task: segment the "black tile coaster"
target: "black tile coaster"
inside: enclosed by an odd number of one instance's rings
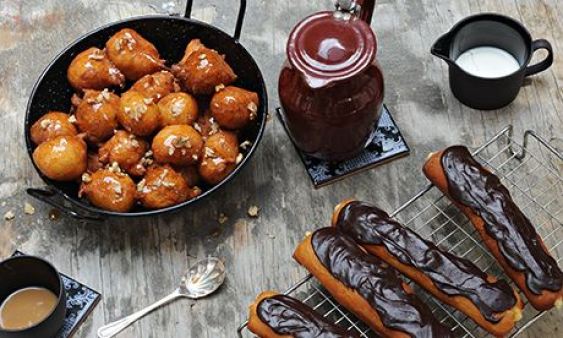
[[[101,294],[85,285],[61,273],[61,276],[67,297],[66,309],[67,308],[65,321],[63,326],[55,336],[54,338],[68,338],[72,337],[101,299]],[[16,250],[11,256],[21,256],[26,254]]]
[[[391,114],[387,107],[384,104],[381,116],[370,137],[371,141],[367,146],[364,151],[354,158],[339,162],[330,162],[313,158],[303,153],[296,147],[295,148],[299,155],[316,189],[345,178],[350,175],[369,169],[392,160],[409,154],[410,150]],[[277,108],[278,116],[287,134],[287,127],[281,113],[281,108]]]

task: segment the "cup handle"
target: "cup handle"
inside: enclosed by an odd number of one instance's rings
[[[525,75],[528,76],[534,75],[547,69],[553,64],[554,59],[552,46],[549,41],[543,39],[539,39],[532,42],[532,53],[540,49],[544,49],[548,51],[548,55],[544,60],[533,65],[527,67]]]

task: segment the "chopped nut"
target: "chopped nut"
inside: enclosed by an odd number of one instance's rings
[[[4,215],[4,219],[7,220],[11,220],[15,218],[15,213],[11,210],[7,212]]]
[[[89,55],[88,54],[88,59],[95,60],[102,60],[104,59],[104,55],[98,51],[96,51],[96,52]]]
[[[114,161],[115,162],[112,162],[108,169],[109,169],[110,172],[117,173],[121,173],[121,170],[118,163]]]
[[[171,112],[173,116],[177,116],[181,114],[185,107],[185,102],[183,99],[177,98],[179,99],[174,100],[171,107]]]
[[[105,100],[109,100],[110,98],[110,94],[108,89],[106,87],[102,92],[101,94],[102,96]]]
[[[247,107],[250,112],[249,120],[254,120],[257,116],[257,106],[254,102],[250,102]]]
[[[138,182],[137,187],[137,191],[142,192],[145,187],[146,183],[146,179],[143,178],[142,180]]]
[[[68,119],[68,122],[72,123],[76,123],[77,121],[76,117],[74,116],[76,115],[70,115]]]
[[[224,84],[220,84],[215,86],[215,91],[218,92],[225,88],[225,85]]]
[[[216,157],[216,155],[213,149],[209,148],[210,147],[205,147],[204,152],[205,157],[212,158]]]
[[[148,104],[152,104],[153,102],[153,98],[144,98],[143,101],[144,103],[148,105]]]
[[[202,129],[200,125],[198,123],[194,123],[193,125],[194,129],[200,133],[202,133]]]
[[[168,155],[171,156],[174,154],[175,150],[175,148],[173,147],[169,147],[168,150]]]
[[[87,183],[91,182],[92,178],[91,177],[88,173],[83,173],[81,178],[82,180],[82,182]]]
[[[35,209],[34,206],[27,202],[25,202],[24,205],[24,213],[29,215],[33,215],[35,213]]]
[[[240,144],[240,148],[243,150],[248,150],[246,149],[252,145],[252,142],[251,142],[247,140],[245,141]]]
[[[248,210],[248,212],[247,212],[250,217],[258,217],[259,211],[260,209],[256,206],[252,205]]]
[[[211,125],[211,132],[210,130],[209,135],[211,135],[215,134],[219,131],[219,127],[218,123],[217,123],[213,121]]]
[[[198,155],[197,154],[193,154],[192,157],[193,160],[196,161],[198,160]]]
[[[227,222],[228,218],[224,213],[220,213],[219,215],[218,222],[221,224],[225,224],[223,223]]]
[[[307,237],[311,235],[313,233],[310,231],[306,231],[305,233],[305,237]]]
[[[46,129],[51,125],[52,121],[49,119],[45,119],[40,122],[40,126],[42,129]]]
[[[191,148],[192,146],[189,137],[183,136],[182,136],[174,138],[171,142],[174,147],[179,148]]]
[[[107,176],[102,180],[106,183],[109,183],[112,187],[115,193],[119,195],[123,194],[122,193],[122,188],[121,183],[112,177]]]
[[[201,59],[197,67],[197,69],[202,69],[208,66],[209,65],[209,61],[207,59],[203,58],[204,59]]]
[[[202,53],[197,57],[201,60],[202,60],[207,58],[206,54]]]
[[[244,157],[245,156],[241,153],[239,153],[236,158],[236,164],[237,164],[241,163]]]
[[[257,111],[257,106],[254,102],[250,102],[247,106],[247,109],[252,113],[256,113]]]

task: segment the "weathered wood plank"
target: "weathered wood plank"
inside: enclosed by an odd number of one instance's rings
[[[432,42],[460,19],[471,14],[486,11],[501,12],[521,20],[536,38],[546,38],[551,41],[558,56],[563,46],[563,4],[556,0],[378,0],[373,26],[378,36],[378,56],[386,75],[386,101],[413,149],[411,156],[318,190],[313,190],[297,156],[279,123],[274,118],[269,124],[261,146],[248,168],[214,200],[201,203],[196,208],[160,218],[135,221],[114,221],[101,225],[84,225],[65,217],[52,222],[48,217],[50,208],[34,200],[35,215],[23,215],[23,202],[32,200],[24,194],[25,187],[42,185],[26,154],[23,136],[23,119],[28,96],[36,79],[47,64],[65,45],[85,32],[115,20],[154,12],[148,4],[159,5],[166,1],[143,0],[131,1],[0,0],[0,123],[5,126],[0,136],[0,203],[0,214],[13,210],[18,214],[13,221],[0,220],[0,257],[7,257],[15,248],[47,257],[64,272],[71,274],[103,293],[104,299],[76,336],[93,337],[98,326],[143,307],[172,291],[185,269],[199,258],[209,255],[224,257],[228,270],[227,283],[216,296],[200,301],[182,300],[152,314],[124,332],[120,337],[233,337],[236,326],[246,318],[246,307],[259,291],[269,288],[283,290],[306,273],[291,260],[291,253],[306,230],[328,224],[332,207],[341,199],[353,196],[372,201],[387,209],[394,209],[425,184],[419,168],[428,151],[454,143],[477,145],[506,125],[514,124],[517,134],[531,128],[548,138],[563,138],[563,59],[556,57],[554,67],[528,81],[516,101],[506,108],[490,112],[475,111],[461,105],[450,93],[446,65],[428,53]],[[268,85],[272,110],[277,104],[277,73],[284,59],[285,40],[291,28],[305,15],[332,7],[330,0],[292,1],[248,0],[248,11],[241,40],[260,64]],[[195,1],[194,16],[232,32],[237,4],[235,0]],[[530,337],[557,336],[562,313],[551,312],[525,334]],[[249,218],[245,213],[252,204],[262,208],[258,219]],[[218,224],[217,219],[221,211],[230,218],[225,224]],[[178,10],[183,11],[184,0],[175,0]]]

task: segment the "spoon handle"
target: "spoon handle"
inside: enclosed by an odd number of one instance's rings
[[[114,336],[142,317],[160,307],[171,302],[176,299],[182,296],[178,289],[171,294],[139,311],[132,314],[119,320],[113,322],[103,326],[98,329],[97,334],[99,338],[110,338]]]

